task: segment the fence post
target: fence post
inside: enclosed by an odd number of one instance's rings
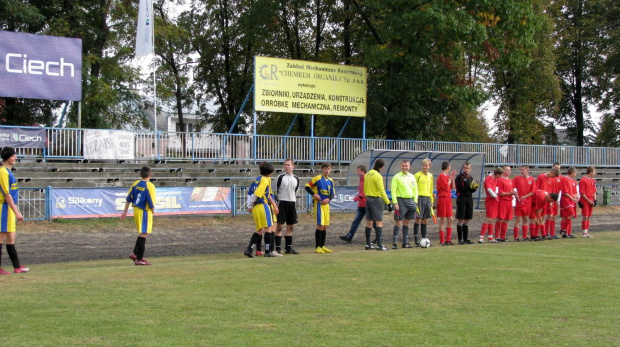
[[[236,201],[237,203],[236,184],[232,184],[231,189],[232,192],[231,197],[232,215],[234,218],[237,214]]]
[[[47,221],[52,221],[52,217],[51,198],[51,194],[52,188],[53,187],[49,186],[46,188],[45,199],[45,212],[46,216],[45,216]]]

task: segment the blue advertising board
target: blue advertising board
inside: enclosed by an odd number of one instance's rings
[[[124,209],[128,188],[67,188],[65,189],[51,189],[51,202],[52,218],[83,218],[118,217]],[[220,214],[231,213],[232,209],[231,196],[231,189],[227,187],[156,187],[157,199],[155,210],[156,215],[210,214]],[[133,212],[130,206],[129,215]]]
[[[39,99],[81,101],[82,97],[82,39],[29,34],[23,33],[0,31],[0,88],[0,97],[9,97]]]

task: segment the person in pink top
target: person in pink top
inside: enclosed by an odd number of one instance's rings
[[[364,184],[364,178],[367,171],[366,167],[363,165],[357,166],[357,173],[359,177],[358,192],[354,199],[358,204],[357,212],[355,217],[351,225],[349,232],[346,235],[338,237],[344,242],[351,243],[354,236],[361,222],[365,216],[366,201],[366,197],[363,190]]]
[[[488,233],[488,242],[493,243],[497,243],[493,236],[493,223],[497,216],[499,198],[497,194],[497,181],[503,173],[503,169],[498,167],[494,171],[492,175],[487,176],[484,182],[484,187],[486,198],[485,197],[486,220],[482,223],[481,231],[478,243],[484,243],[484,236]]]
[[[498,219],[500,222],[501,233],[496,228],[495,233],[495,239],[501,242],[505,242],[508,228],[508,222],[513,219],[513,207],[512,205],[513,197],[517,196],[517,192],[514,190],[513,181],[510,179],[511,167],[507,165],[502,167],[503,171],[502,177],[497,180],[499,202],[498,209]]]
[[[456,175],[455,171],[450,172],[451,167],[449,162],[445,161],[442,164],[442,170],[437,179],[437,194],[438,198],[437,203],[437,216],[439,220],[439,232],[440,244],[441,246],[450,245],[454,245],[451,240],[452,232],[453,215],[452,200],[452,196],[451,192],[454,187],[454,180]]]
[[[522,165],[520,168],[520,176],[515,177],[513,180],[513,184],[517,191],[517,200],[515,208],[515,215],[516,215],[514,227],[514,239],[516,242],[530,240],[528,237],[528,229],[527,220],[530,215],[532,207],[532,201],[531,196],[534,195],[536,188],[535,179],[529,175],[529,165]],[[522,239],[519,239],[519,228],[522,228]]]
[[[597,191],[595,178],[596,172],[594,166],[589,166],[586,171],[586,175],[582,177],[579,183],[579,188],[580,198],[579,205],[581,208],[583,217],[582,222],[583,237],[589,238],[592,237],[589,233],[590,221],[592,214],[593,207],[596,207],[596,197]]]
[[[562,238],[574,238],[572,231],[572,220],[576,215],[576,207],[579,200],[579,197],[577,193],[577,184],[574,178],[576,175],[576,170],[574,167],[570,167],[567,171],[567,175],[563,177],[561,190],[562,192],[560,203],[560,214],[562,218],[561,223],[561,230]]]

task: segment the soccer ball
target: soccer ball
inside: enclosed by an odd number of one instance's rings
[[[419,242],[419,244],[421,248],[426,248],[430,247],[431,243],[429,239],[427,238],[422,238]]]

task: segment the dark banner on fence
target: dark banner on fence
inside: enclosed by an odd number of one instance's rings
[[[123,210],[128,189],[124,188],[103,188],[99,189],[85,188],[68,188],[66,189],[52,189],[51,195],[52,213],[52,218],[91,218],[120,216]],[[231,213],[231,189],[227,187],[156,187],[157,199],[155,210],[155,215],[208,214],[226,214]],[[131,208],[129,214],[133,214]]]
[[[44,148],[45,146],[46,134],[45,129],[9,127],[0,127],[0,147],[11,146],[17,148]]]

